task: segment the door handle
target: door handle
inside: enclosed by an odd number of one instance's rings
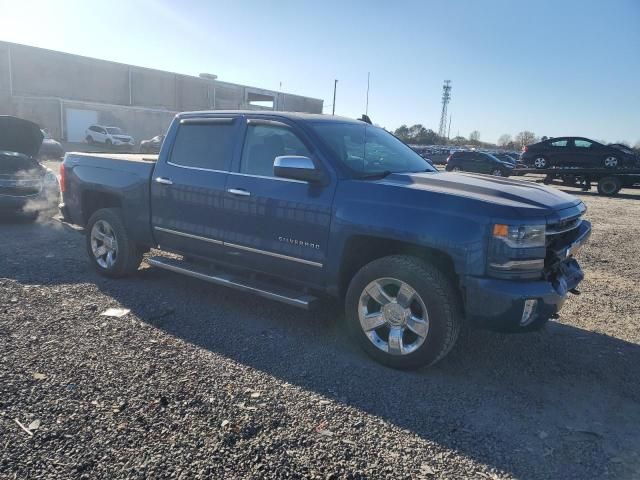
[[[227,192],[233,195],[240,196],[250,196],[250,192],[249,192],[246,190],[242,189],[230,188],[231,189],[227,189]]]
[[[163,185],[172,185],[173,183],[169,178],[163,177],[156,177],[155,180],[155,182]]]

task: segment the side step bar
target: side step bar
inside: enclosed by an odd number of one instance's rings
[[[236,275],[220,271],[207,266],[194,264],[159,256],[144,259],[149,265],[209,282],[218,285],[229,287],[261,296],[270,299],[308,310],[312,309],[318,299],[314,296],[258,281],[249,279]]]

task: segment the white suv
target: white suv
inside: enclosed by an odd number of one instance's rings
[[[102,143],[108,145],[112,145],[116,146],[127,145],[134,146],[134,140],[131,136],[124,133],[120,128],[112,126],[91,125],[86,129],[85,136],[86,141],[90,144],[97,143]]]

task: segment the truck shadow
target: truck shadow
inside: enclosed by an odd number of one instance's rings
[[[522,478],[591,478],[623,468],[609,460],[624,458],[628,468],[640,468],[640,436],[636,431],[640,420],[640,396],[638,392],[640,345],[560,323],[552,323],[542,332],[524,335],[504,335],[472,330],[464,336],[449,357],[435,367],[412,372],[397,371],[375,364],[347,339],[339,306],[326,304],[317,312],[306,312],[258,298],[247,299],[247,295],[148,268],[122,286],[98,282],[99,288],[135,313],[138,318],[178,338],[271,375],[276,378],[383,419],[422,438],[461,452],[466,456]],[[162,303],[151,305],[135,297],[134,290],[143,281],[147,290],[161,291]]]
[[[0,226],[16,238],[16,246],[1,249],[0,276],[26,284],[91,284],[144,322],[175,337],[265,373],[276,378],[381,419],[427,441],[436,443],[519,478],[596,478],[607,475],[620,478],[632,477],[640,467],[640,435],[636,429],[640,422],[640,345],[561,323],[552,323],[545,331],[524,335],[504,335],[474,330],[463,337],[449,357],[435,367],[411,372],[397,371],[375,364],[346,338],[340,307],[325,302],[317,312],[307,312],[160,270],[143,267],[135,277],[119,280],[104,279],[93,272],[84,258],[83,237],[54,227],[22,225]],[[57,272],[44,278],[40,271]],[[28,254],[20,244],[28,242]],[[203,378],[211,373],[202,371]]]

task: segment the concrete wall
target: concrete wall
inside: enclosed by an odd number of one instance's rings
[[[265,110],[264,106],[248,104],[248,92],[273,97],[273,109],[303,112],[322,113],[323,100],[316,99],[224,82],[117,63],[0,41],[0,114],[12,114],[34,121],[48,129],[54,138],[65,139],[66,108],[78,108],[97,112],[100,123],[119,126],[134,136],[137,142],[163,132],[177,112],[190,110],[229,109],[250,109]]]

